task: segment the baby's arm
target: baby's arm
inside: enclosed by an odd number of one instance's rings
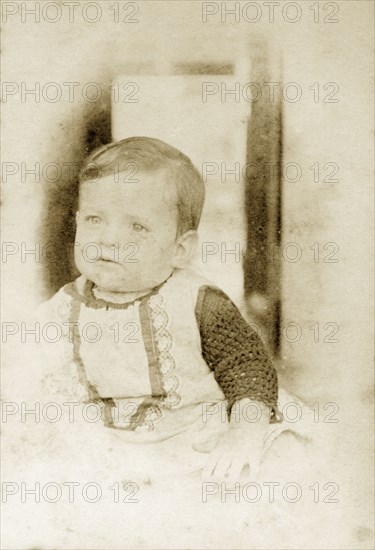
[[[202,353],[206,362],[214,372],[215,377],[227,400],[230,413],[230,428],[225,437],[221,438],[216,448],[211,452],[203,475],[215,475],[221,477],[227,472],[231,478],[238,478],[244,466],[251,465],[251,475],[254,476],[261,455],[264,439],[268,429],[269,422],[275,419],[278,393],[277,374],[259,337],[243,318],[237,308],[221,290],[210,287],[203,287],[200,292],[196,312],[201,334]]]

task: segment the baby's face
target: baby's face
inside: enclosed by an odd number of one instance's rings
[[[151,289],[166,280],[173,271],[178,246],[177,231],[177,209],[173,195],[174,191],[168,187],[166,172],[161,170],[136,173],[137,182],[124,181],[120,172],[117,183],[112,175],[103,177],[97,182],[86,182],[81,185],[75,247],[75,261],[79,271],[100,288],[107,291],[130,292]]]

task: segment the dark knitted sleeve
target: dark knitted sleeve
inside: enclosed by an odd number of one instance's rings
[[[229,411],[234,402],[245,397],[262,402],[271,408],[271,422],[277,421],[278,380],[276,372],[258,335],[247,323],[237,308],[224,292],[214,287],[206,286],[200,289],[196,310],[196,315],[201,336],[202,354],[206,363],[214,372],[215,378],[222,390],[228,402]]]

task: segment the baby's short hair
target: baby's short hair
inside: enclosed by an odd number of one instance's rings
[[[205,195],[205,189],[201,175],[187,156],[172,146],[158,139],[140,136],[128,138],[102,146],[94,151],[86,160],[79,174],[79,183],[114,174],[116,170],[120,171],[133,162],[139,170],[149,171],[164,168],[167,172],[168,182],[173,185],[176,191],[178,219],[178,236],[189,230],[197,230],[200,221]]]

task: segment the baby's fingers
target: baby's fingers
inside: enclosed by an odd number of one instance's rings
[[[243,469],[248,463],[248,462],[244,456],[240,455],[234,458],[230,467],[229,472],[229,476],[228,476],[230,481],[240,481],[241,473]]]
[[[231,464],[232,460],[232,453],[229,452],[219,455],[216,452],[210,455],[204,468],[202,474],[202,478],[213,477],[224,477],[224,476]]]
[[[249,474],[248,476],[249,480],[255,480],[259,477],[260,467],[260,457],[256,456],[252,456],[249,461],[250,471],[249,469]]]

